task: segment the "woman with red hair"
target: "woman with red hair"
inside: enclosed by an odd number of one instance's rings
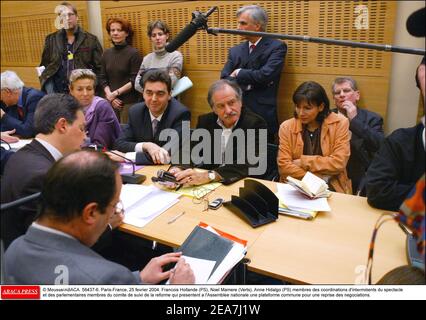
[[[114,46],[104,51],[101,62],[101,71],[99,77],[99,83],[105,94],[105,98],[110,102],[121,123],[127,123],[128,117],[128,108],[139,100],[139,95],[134,89],[134,82],[142,60],[140,55],[137,49],[131,46],[133,32],[130,23],[124,19],[116,17],[108,19],[106,25],[106,29]]]

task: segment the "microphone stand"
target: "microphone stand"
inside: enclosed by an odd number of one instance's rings
[[[120,174],[122,178],[123,183],[126,184],[126,183],[131,184],[141,184],[144,180],[145,182],[146,177],[145,175],[137,174],[135,172],[135,165],[134,161],[123,156],[113,151],[107,151],[109,152],[124,159],[132,164],[132,174]]]
[[[426,52],[424,49],[409,48],[397,46],[365,43],[363,42],[356,42],[345,40],[339,40],[306,36],[301,36],[280,34],[276,33],[260,32],[237,30],[232,29],[212,28],[207,28],[207,33],[215,35],[222,33],[227,34],[244,35],[275,38],[279,39],[300,41],[317,43],[333,45],[346,46],[358,48],[362,48],[375,50],[410,54],[421,55],[425,56]]]

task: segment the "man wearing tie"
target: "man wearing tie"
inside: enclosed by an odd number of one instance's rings
[[[129,120],[128,124],[118,139],[116,140],[115,147],[118,151],[125,152],[125,157],[133,160],[138,164],[164,164],[170,161],[170,150],[167,150],[163,147],[167,141],[160,141],[159,137],[162,129],[173,129],[181,135],[183,121],[190,121],[190,111],[178,101],[171,97],[171,79],[166,71],[158,69],[154,69],[145,73],[141,81],[141,86],[143,89],[144,102],[136,104],[129,109]],[[112,159],[122,161],[122,159],[115,158],[114,155],[110,155]]]
[[[24,138],[34,136],[34,131],[33,120],[36,107],[39,101],[44,95],[44,93],[38,90],[32,88],[24,87],[24,84],[14,71],[6,71],[1,74],[1,108],[0,112],[1,120],[1,131],[15,130],[16,134]]]
[[[276,134],[278,130],[277,105],[277,94],[279,86],[280,76],[283,68],[287,47],[285,43],[274,39],[255,36],[242,36],[247,41],[234,47],[229,50],[228,59],[221,73],[221,78],[236,81],[243,90],[243,105],[247,107],[265,119],[268,125],[268,142],[274,142]],[[263,8],[256,5],[251,5],[240,8],[237,12],[238,26],[238,30],[263,32],[266,30],[267,20],[267,15]]]

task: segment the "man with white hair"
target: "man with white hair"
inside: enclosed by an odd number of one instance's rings
[[[259,115],[267,122],[268,128],[268,142],[275,142],[278,129],[277,104],[277,95],[279,87],[280,76],[284,65],[284,61],[287,50],[287,45],[281,41],[269,38],[249,35],[243,36],[246,41],[229,49],[228,59],[221,73],[221,78],[229,80],[236,81],[243,91],[243,105]],[[249,5],[239,9],[236,14],[238,22],[238,29],[244,31],[265,32],[268,20],[267,14],[264,9],[256,5]]]
[[[22,81],[14,71],[6,71],[1,74],[1,108],[0,112],[1,122],[1,132],[6,131],[15,130],[16,134],[22,137],[34,137],[34,132],[33,119],[36,108],[39,101],[44,95],[44,93],[33,88],[25,87]]]

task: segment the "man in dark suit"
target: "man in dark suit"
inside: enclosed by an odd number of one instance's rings
[[[334,80],[332,87],[332,92],[335,104],[337,108],[332,111],[340,113],[349,119],[350,123],[351,141],[350,139],[351,153],[347,166],[348,177],[352,180],[352,189],[355,194],[366,195],[365,186],[365,174],[374,156],[378,150],[384,138],[383,125],[383,120],[381,116],[364,108],[360,108],[356,105],[360,98],[360,93],[358,89],[356,81],[350,77],[339,77]]]
[[[34,124],[37,135],[34,140],[11,156],[5,167],[5,173],[1,180],[1,203],[7,203],[41,191],[44,176],[51,166],[64,155],[79,149],[85,138],[85,119],[81,106],[75,98],[64,94],[51,94],[41,99],[34,117]],[[36,215],[36,204],[32,202],[17,210],[9,213],[2,213],[1,218],[2,237],[6,247],[17,237],[24,234]]]
[[[164,141],[160,140],[160,135],[163,129],[175,129],[180,139],[182,131],[183,121],[190,121],[190,113],[188,109],[178,101],[171,97],[171,80],[169,75],[163,70],[155,69],[145,73],[141,81],[141,86],[143,89],[144,102],[138,103],[131,107],[129,111],[129,120],[128,124],[118,139],[116,140],[115,147],[118,151],[126,152],[126,157],[136,161],[137,164],[164,164],[170,162],[170,152],[175,148],[165,146],[169,140]],[[122,161],[111,154],[111,157],[115,160]]]
[[[250,175],[251,171],[256,165],[261,170],[253,175],[260,176],[265,173],[266,169],[267,124],[262,118],[242,105],[242,90],[235,82],[227,80],[219,80],[212,84],[208,93],[208,100],[213,112],[200,116],[194,134],[203,136],[202,129],[207,130],[208,141],[201,156],[197,160],[197,154],[191,154],[192,162],[195,167],[205,169],[201,170],[190,168],[185,170],[186,166],[172,167],[169,171],[173,173],[180,184],[195,185],[200,185],[212,182],[221,182],[226,185],[232,183]],[[257,163],[251,161],[251,156],[258,159]],[[215,140],[219,138],[219,143]]]
[[[44,93],[38,90],[32,88],[24,87],[24,84],[14,71],[6,71],[1,74],[1,108],[0,112],[1,122],[1,131],[6,131],[15,129],[16,134],[24,138],[34,136],[34,127],[33,123],[34,115],[38,102],[44,95]]]
[[[368,202],[371,206],[386,210],[396,211],[400,209],[401,205],[416,185],[416,183],[425,173],[425,115],[415,127],[397,129],[384,139],[381,147],[374,158],[367,172],[367,177],[366,182]],[[425,57],[416,70],[416,82],[424,102],[425,98]],[[418,28],[424,27],[424,21]],[[425,110],[425,105],[423,105],[423,113]],[[424,18],[424,8],[423,10],[423,20]]]
[[[155,284],[170,277],[170,283],[191,284],[195,280],[191,268],[180,257],[182,253],[171,253],[152,259],[144,269],[133,273],[126,268],[103,258],[90,248],[105,230],[112,216],[124,213],[120,203],[120,195],[122,184],[117,165],[101,153],[89,151],[81,151],[72,154],[58,161],[47,173],[42,192],[42,203],[39,217],[29,228],[25,235],[14,241],[5,253],[5,282],[9,284],[47,284],[78,285],[85,284],[95,285],[118,284]],[[177,262],[175,269],[164,272],[162,267],[172,262]]]
[[[286,44],[280,41],[272,39],[253,36],[242,36],[247,41],[230,49],[227,61],[221,73],[221,79],[235,80],[243,90],[243,105],[264,118],[268,125],[268,142],[275,142],[275,138],[278,131],[277,102],[277,95],[281,73],[284,65],[284,61],[287,49]],[[237,12],[238,24],[238,30],[262,32],[266,30],[267,20],[267,14],[262,8],[256,5],[251,5],[240,8]]]

